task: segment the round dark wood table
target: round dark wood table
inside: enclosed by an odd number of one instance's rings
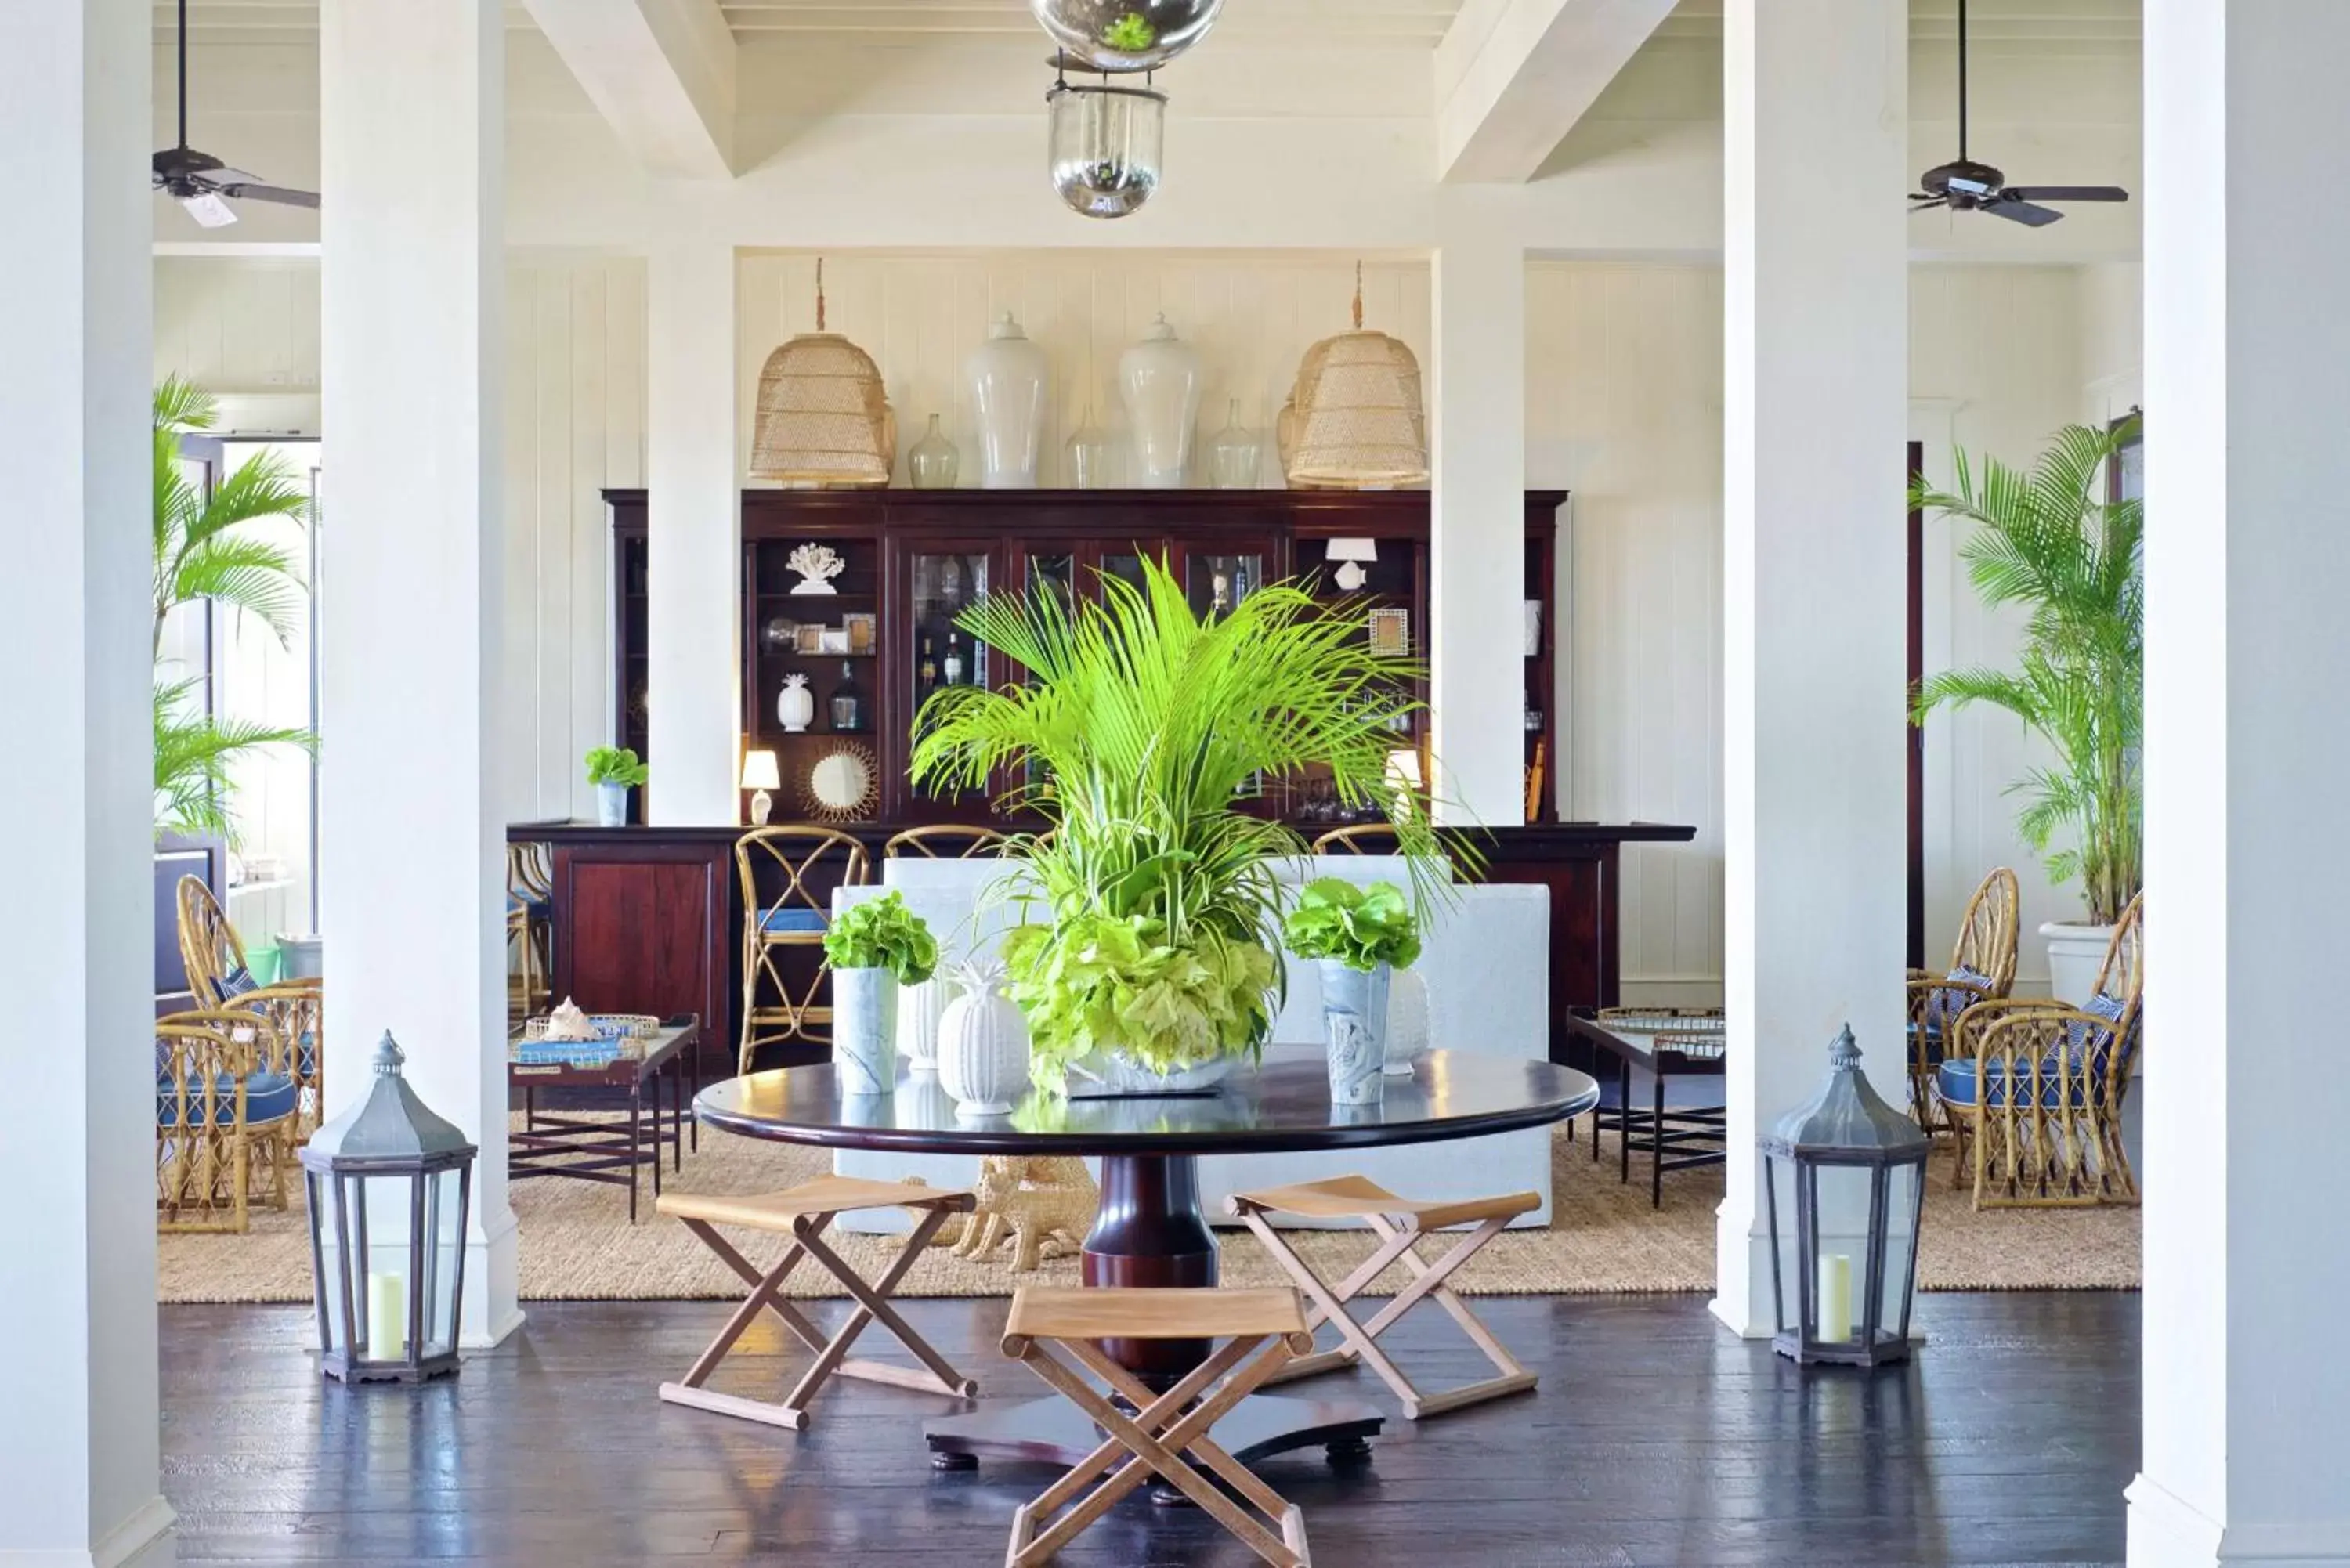
[[[839,1148],[931,1154],[1099,1156],[1100,1209],[1081,1256],[1084,1283],[1098,1287],[1212,1286],[1218,1282],[1217,1245],[1200,1202],[1197,1161],[1201,1155],[1332,1150],[1463,1138],[1545,1125],[1591,1110],[1600,1092],[1591,1076],[1544,1062],[1440,1048],[1416,1058],[1411,1077],[1388,1077],[1381,1103],[1365,1106],[1333,1106],[1321,1046],[1271,1047],[1256,1067],[1243,1066],[1211,1093],[1053,1100],[1034,1092],[1009,1116],[962,1119],[939,1092],[862,1097],[843,1096],[829,1063],[751,1075],[706,1086],[693,1101],[701,1123],[739,1136]],[[1062,1400],[1047,1399],[930,1422],[925,1430],[935,1464],[962,1469],[990,1456],[1074,1465],[1100,1442],[1092,1423]],[[1242,1461],[1321,1443],[1336,1460],[1361,1456],[1382,1424],[1378,1408],[1357,1401],[1252,1396],[1216,1425],[1217,1441]],[[1204,1341],[1107,1342],[1105,1351],[1152,1387],[1170,1387],[1210,1353]]]

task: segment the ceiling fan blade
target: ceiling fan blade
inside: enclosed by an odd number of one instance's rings
[[[2016,198],[2011,193],[2003,193],[2001,199],[1984,204],[1981,210],[2036,228],[2058,222],[2064,214],[2053,209],[2035,205]]]
[[[216,187],[222,188],[258,183],[260,177],[251,172],[225,166],[197,171],[197,176]]]
[[[209,191],[181,198],[182,206],[196,223],[206,228],[224,227],[238,221],[235,213],[221,196]]]
[[[317,209],[321,205],[318,193],[255,183],[244,183],[224,189],[224,193],[233,198],[255,200],[286,205]]]
[[[1912,204],[1908,210],[1912,213],[1948,207],[1948,201],[1947,197],[1924,197],[1915,195],[1911,196]]]
[[[2117,187],[2070,186],[2009,187],[2006,193],[2025,202],[2123,202],[2129,201],[2129,192]]]
[[[1908,199],[1914,202],[1935,203],[1946,201],[1948,197],[1937,195],[1929,192],[1912,192],[1908,194]]]

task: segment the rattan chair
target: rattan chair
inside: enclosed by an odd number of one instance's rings
[[[282,1210],[287,1204],[285,1174],[298,1116],[298,1096],[286,1042],[265,1018],[246,1011],[204,1010],[169,1014],[156,1023],[156,1177],[159,1227],[180,1231],[245,1232],[255,1179],[265,1178],[265,1201]]]
[[[1340,828],[1323,834],[1311,841],[1310,849],[1315,855],[1385,856],[1396,853],[1396,831],[1388,823],[1378,822]]]
[[[551,978],[553,967],[552,873],[546,844],[535,842],[507,845],[507,906],[506,927],[509,955],[509,1022],[517,1025],[552,1004]]]
[[[743,834],[734,845],[744,919],[742,942],[743,1002],[737,1071],[749,1074],[761,1045],[795,1040],[828,1047],[832,1012],[828,999],[828,971],[820,950],[830,919],[830,892],[834,886],[862,886],[870,880],[868,854],[860,840],[827,826],[805,824],[766,827]],[[811,961],[795,964],[789,955],[816,950]],[[805,976],[785,972],[805,968]]]
[[[317,979],[284,980],[264,987],[254,983],[243,942],[210,888],[199,877],[182,876],[178,885],[178,940],[191,991],[200,1012],[242,1011],[265,1018],[291,1051],[291,1072],[297,1089],[297,1142],[318,1126],[323,1115],[323,983]]]
[[[2002,866],[1987,874],[1971,897],[1964,911],[1949,972],[1939,977],[1920,970],[1908,971],[1906,981],[1908,1022],[1908,1072],[1913,1116],[1929,1134],[1952,1130],[1939,1111],[1933,1092],[1936,1073],[1950,1051],[1960,1016],[1977,1002],[2007,999],[2012,988],[2017,960],[2020,889],[2016,873]]]
[[[2088,1004],[2079,1009],[2062,1002],[2012,999],[1978,1002],[1962,1012],[1955,1027],[1953,1051],[1939,1066],[1933,1086],[1939,1110],[1958,1134],[1960,1158],[1953,1186],[1972,1178],[1975,1208],[2065,1206],[2138,1201],[2138,1189],[2122,1142],[2123,1112],[2142,1041],[2143,953],[2142,896],[2133,899],[2116,926]]]
[[[939,825],[907,829],[889,838],[883,846],[883,858],[971,859],[1000,857],[1009,840],[1008,835],[993,829],[959,825]]]

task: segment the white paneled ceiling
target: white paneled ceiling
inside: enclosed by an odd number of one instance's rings
[[[890,41],[927,37],[1000,37],[1035,35],[1026,0],[719,0],[737,37],[748,39],[818,36]],[[1435,47],[1464,0],[1230,0],[1217,36],[1290,43],[1336,41]],[[2135,45],[2141,35],[2141,0],[1970,0],[1970,35],[1985,42],[2038,44],[2059,47]],[[318,0],[189,0],[190,34],[203,42],[303,42],[316,39]],[[1681,0],[1660,31],[1669,36],[1719,36],[1724,0]],[[1910,0],[1913,36],[1929,41],[1954,38],[1958,0]],[[175,30],[175,0],[159,0],[155,11],[158,38],[169,40]],[[508,4],[510,24],[528,27],[528,16],[518,4]]]

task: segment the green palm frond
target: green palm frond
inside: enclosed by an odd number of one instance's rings
[[[174,606],[210,597],[257,617],[283,645],[299,626],[305,587],[292,553],[236,532],[244,524],[273,517],[306,517],[310,504],[307,492],[294,466],[274,452],[256,453],[223,479],[208,496],[188,479],[178,462],[178,438],[186,431],[211,429],[216,421],[216,407],[208,393],[174,376],[157,386],[153,402],[153,646],[160,650],[165,620]]]
[[[1960,550],[1971,583],[1986,604],[2019,606],[2027,613],[2018,670],[1963,670],[1940,672],[1921,684],[1912,713],[1919,724],[1939,709],[1981,704],[2004,709],[2046,740],[2061,760],[2055,768],[2034,770],[2012,790],[2024,800],[2017,826],[2025,840],[2044,854],[2052,880],[2081,876],[2094,919],[2111,921],[2137,890],[2141,880],[2142,802],[2138,765],[2142,739],[2144,592],[2139,569],[2144,515],[2137,501],[2100,500],[2097,481],[2138,428],[2133,420],[2107,431],[2075,425],[2060,431],[2026,473],[1992,459],[1978,471],[1964,452],[1957,453],[1951,491],[1913,484],[1910,504],[1972,524]]]
[[[236,821],[230,806],[231,765],[240,757],[261,747],[291,744],[315,752],[317,737],[308,730],[275,727],[244,721],[213,719],[194,706],[194,699],[203,684],[201,677],[158,683],[153,695],[155,833],[223,837],[234,845],[237,839]]]

